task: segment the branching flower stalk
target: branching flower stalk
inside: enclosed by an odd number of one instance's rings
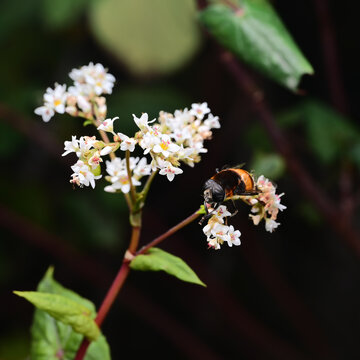
[[[44,96],[44,105],[36,109],[35,113],[41,116],[46,123],[57,113],[67,113],[72,116],[85,119],[84,125],[94,125],[99,132],[101,140],[94,137],[82,136],[78,139],[74,135],[70,141],[65,141],[63,157],[73,152],[79,160],[71,167],[73,171],[70,182],[81,187],[87,186],[96,187],[96,181],[102,178],[102,164],[106,155],[111,159],[105,161],[106,171],[105,179],[110,183],[104,189],[107,193],[124,194],[129,210],[129,221],[132,228],[131,237],[120,268],[101,305],[94,322],[100,328],[124,284],[130,271],[130,265],[134,259],[149,253],[151,249],[176,232],[192,222],[206,212],[203,207],[143,247],[138,250],[142,225],[142,211],[153,180],[157,174],[164,176],[171,182],[182,172],[181,165],[185,164],[192,167],[201,160],[201,154],[207,152],[203,142],[212,138],[212,129],[220,128],[219,118],[212,115],[206,102],[192,104],[190,109],[176,110],[173,114],[161,111],[158,118],[149,121],[148,113],[144,113],[139,117],[133,114],[133,119],[139,130],[131,137],[114,130],[114,124],[119,118],[106,118],[107,111],[106,98],[101,95],[111,94],[115,79],[101,64],[90,64],[71,71],[69,75],[74,82],[73,86],[55,84],[54,89],[48,88]],[[266,230],[271,232],[280,224],[275,221],[279,210],[283,210],[285,206],[280,204],[280,195],[275,195],[275,188],[269,180],[260,176],[256,182],[258,192],[249,198],[241,199],[252,207],[250,216],[256,226],[264,218]],[[219,249],[223,243],[227,242],[229,246],[240,245],[240,231],[234,229],[233,225],[228,226],[228,217],[233,216],[223,203],[213,209],[206,209],[211,215],[203,230],[207,238],[209,247]],[[82,360],[90,344],[89,340],[85,336],[74,359]],[[142,150],[143,157],[133,157],[131,153]],[[125,152],[125,156],[117,156],[117,151]],[[143,186],[141,181],[144,176],[148,178]],[[173,255],[169,254],[172,261],[178,261]],[[204,285],[196,275],[196,282]]]

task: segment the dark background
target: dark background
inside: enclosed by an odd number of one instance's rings
[[[75,134],[79,136],[95,132],[89,127],[83,128],[82,122],[65,115],[58,115],[47,124],[33,113],[34,108],[41,105],[42,93],[56,81],[69,84],[67,74],[73,68],[92,62],[101,62],[117,79],[113,95],[107,96],[109,116],[120,115],[117,130],[131,135],[134,130],[131,113],[147,112],[154,117],[160,110],[173,111],[196,102],[207,101],[213,114],[220,117],[222,126],[205,146],[210,150],[194,168],[188,168],[171,183],[159,175],[154,181],[144,213],[141,243],[145,244],[195,211],[201,203],[202,184],[220,167],[245,162],[248,169],[263,169],[268,155],[276,158],[275,169],[268,169],[269,176],[273,174],[287,210],[279,215],[280,227],[272,234],[265,231],[263,224],[255,228],[248,219],[248,209],[243,206],[231,223],[241,231],[242,246],[233,248],[223,247],[218,251],[208,250],[201,227],[195,222],[161,244],[162,248],[184,259],[208,286],[204,288],[181,282],[163,273],[132,273],[102,329],[110,344],[113,358],[152,356],[175,359],[359,359],[359,282],[360,278],[358,245],[349,245],[349,232],[359,241],[354,229],[359,220],[359,168],[355,158],[347,158],[348,143],[325,142],[322,150],[336,151],[326,162],[316,148],[318,137],[309,135],[308,121],[317,121],[312,112],[305,121],[285,122],[288,117],[301,117],[304,102],[311,100],[321,104],[324,136],[334,130],[325,123],[329,113],[357,133],[358,119],[359,44],[357,29],[359,6],[353,1],[273,1],[275,8],[315,70],[314,77],[305,77],[301,86],[307,95],[295,95],[250,70],[245,70],[263,91],[271,112],[300,162],[318,190],[331,200],[340,217],[348,222],[340,230],[322,213],[311,195],[299,185],[299,178],[287,170],[289,159],[277,154],[276,146],[266,132],[246,93],[220,59],[220,49],[209,35],[202,31],[202,43],[192,57],[174,72],[164,74],[135,74],[94,36],[89,24],[86,4],[73,20],[56,27],[46,22],[46,13],[41,12],[42,1],[6,1],[0,4],[0,151],[2,175],[0,181],[0,286],[1,302],[0,359],[25,359],[28,354],[33,307],[12,294],[12,290],[34,290],[49,265],[55,265],[55,278],[65,286],[92,300],[98,307],[120,264],[130,236],[125,199],[104,192],[105,180],[98,181],[95,188],[73,189],[69,181],[74,157],[61,158],[63,141]]]

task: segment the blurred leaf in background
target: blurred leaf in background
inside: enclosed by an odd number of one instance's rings
[[[313,100],[307,100],[282,113],[278,117],[280,124],[285,127],[292,127],[298,125],[304,126],[308,143],[320,163],[328,165],[340,160],[348,160],[357,164],[359,168],[360,162],[360,130],[352,121],[345,116],[337,112],[329,106],[319,101]]]
[[[132,73],[140,76],[149,75],[166,74],[178,69],[193,57],[200,45],[200,34],[196,18],[196,2],[192,0],[151,0],[139,0],[135,1],[129,0],[106,0],[95,2],[90,11],[90,23],[94,34],[97,39],[107,50],[118,58]]]

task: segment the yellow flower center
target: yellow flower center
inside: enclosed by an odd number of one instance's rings
[[[62,103],[61,100],[57,99],[55,99],[54,102],[55,107],[61,104]]]
[[[169,147],[169,143],[164,141],[162,141],[160,145],[163,150],[167,150]]]

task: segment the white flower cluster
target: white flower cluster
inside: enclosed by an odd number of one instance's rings
[[[279,210],[282,211],[287,207],[280,203],[281,199],[280,199],[285,193],[279,194],[281,195],[276,194],[276,188],[270,180],[261,175],[257,180],[256,186],[260,193],[251,199],[249,201],[252,206],[250,216],[254,224],[254,225],[258,225],[263,218],[265,221],[265,227],[267,231],[272,232],[281,224],[276,221]]]
[[[95,187],[95,180],[101,178],[101,170],[100,163],[104,161],[100,157],[107,154],[107,150],[102,141],[98,141],[95,136],[92,137],[84,136],[76,140],[76,136],[72,136],[72,141],[65,141],[64,153],[61,156],[65,156],[73,152],[77,154],[78,160],[71,168],[74,172],[70,181],[70,182],[79,186],[90,186]]]
[[[113,193],[119,190],[125,194],[130,191],[130,182],[126,166],[126,160],[117,157],[110,161],[106,161],[106,170],[109,175],[104,178],[112,183],[104,188],[105,191]],[[147,163],[147,159],[144,157],[140,159],[139,157],[134,158],[130,156],[130,169],[132,174],[131,179],[133,186],[137,186],[141,185],[140,179],[144,176],[147,176],[151,174],[151,165]]]
[[[106,162],[107,179],[111,184],[104,189],[110,192],[121,191],[126,194],[130,189],[130,181],[135,186],[140,186],[140,177],[149,175],[157,170],[162,175],[166,175],[169,181],[173,180],[175,176],[184,172],[180,167],[181,162],[191,166],[201,160],[200,154],[208,151],[204,147],[204,140],[210,139],[212,135],[211,129],[220,127],[219,118],[211,114],[206,102],[199,104],[192,104],[191,109],[176,110],[174,114],[160,112],[158,120],[149,121],[148,114],[144,113],[139,119],[133,114],[134,121],[140,129],[132,138],[122,133],[114,133],[114,121],[119,118],[106,119],[107,108],[104,94],[111,94],[115,79],[101,64],[94,64],[90,64],[70,71],[69,76],[73,81],[73,85],[69,87],[55,83],[54,89],[48,88],[44,96],[44,105],[35,109],[36,114],[42,116],[43,121],[47,122],[57,113],[67,113],[73,116],[79,116],[96,125],[100,132],[110,132],[113,136],[113,142],[108,141],[105,135],[101,133],[102,137],[106,143],[98,140],[94,137],[82,137],[78,140],[74,135],[71,141],[65,141],[64,156],[72,152],[76,153],[78,160],[76,164],[72,166],[73,172],[71,182],[80,186],[90,186],[95,187],[95,180],[101,178],[101,168],[102,156],[111,154],[112,160]],[[125,160],[115,156],[114,152],[118,150],[133,152],[138,144],[142,149],[144,155],[149,154],[153,159],[149,165],[146,158],[130,158],[130,180],[128,176]]]
[[[220,127],[219,119],[211,114],[206,102],[201,104],[192,104],[192,109],[176,110],[174,114],[161,112],[157,122],[155,123],[156,119],[149,121],[148,114],[144,112],[140,118],[133,115],[134,121],[140,130],[132,137],[119,133],[115,134],[113,127],[113,122],[118,118],[106,119],[97,129],[112,133],[115,141],[120,142],[120,150],[133,152],[137,143],[143,150],[143,155],[150,154],[152,158],[151,167],[153,171],[159,168],[159,174],[166,175],[169,181],[172,181],[177,174],[181,174],[183,171],[180,167],[180,163],[183,162],[192,167],[193,165],[201,160],[200,154],[208,151],[204,147],[204,140],[211,138],[212,134],[211,129]],[[207,113],[207,118],[203,119]]]
[[[73,116],[81,116],[87,118],[92,117],[95,110],[97,119],[105,119],[107,110],[105,98],[99,95],[106,94],[111,94],[115,79],[113,75],[109,74],[102,64],[94,64],[90,62],[88,66],[83,66],[78,69],[74,69],[68,74],[75,83],[67,89],[65,85],[60,85],[55,83],[54,89],[48,87],[44,96],[44,105],[35,109],[35,114],[42,116],[43,121],[48,122],[55,114],[55,112],[62,114],[65,112]]]
[[[227,241],[228,246],[236,245],[237,246],[241,244],[240,237],[241,234],[239,230],[235,230],[233,226],[224,224],[224,218],[231,215],[231,214],[224,205],[218,207],[209,220],[207,224],[203,229],[204,234],[207,236],[208,246],[216,250],[220,249],[222,244]]]

